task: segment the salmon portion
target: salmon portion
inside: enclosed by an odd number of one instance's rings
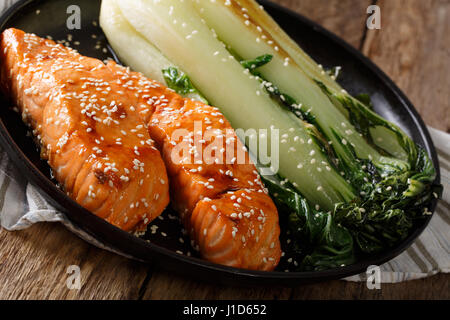
[[[70,197],[90,211],[121,229],[132,232],[144,231],[147,225],[161,213],[169,202],[169,192],[168,179],[164,163],[149,134],[146,124],[135,111],[138,105],[147,103],[142,97],[154,83],[150,81],[133,88],[117,74],[99,60],[82,56],[75,51],[53,42],[15,29],[8,29],[1,34],[0,52],[1,74],[1,89],[18,107],[24,120],[31,128],[41,147],[41,154],[48,162],[57,180]]]
[[[181,214],[186,229],[190,234],[202,256],[211,261],[235,267],[260,270],[273,270],[278,263],[281,255],[279,239],[280,230],[277,210],[271,198],[266,192],[258,173],[245,148],[226,119],[216,108],[165,92],[165,98],[169,101],[167,106],[157,106],[149,122],[150,133],[161,149],[171,182],[171,195],[177,209]]]
[[[148,127],[151,137],[157,142],[157,147],[161,152],[169,175],[172,205],[179,212],[186,230],[189,232],[193,245],[205,259],[223,265],[256,270],[273,270],[277,265],[281,256],[281,248],[279,238],[280,231],[277,208],[266,191],[254,164],[250,160],[248,153],[229,123],[217,108],[184,98],[162,85],[153,89],[149,101],[154,109],[154,113],[147,112],[148,104],[138,106],[138,112]],[[132,79],[136,74],[110,61],[107,66],[115,72],[121,73],[123,77],[135,84],[143,80]]]

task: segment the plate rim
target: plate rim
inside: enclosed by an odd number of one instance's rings
[[[173,251],[146,241],[124,231],[112,225],[88,211],[65,194],[32,163],[15,142],[6,127],[1,117],[0,119],[0,142],[17,167],[26,168],[29,180],[34,185],[44,192],[46,199],[66,216],[76,227],[81,229],[100,242],[140,261],[147,263],[167,266],[171,271],[200,278],[205,278],[210,282],[223,282],[231,279],[238,284],[295,286],[301,283],[308,283],[348,277],[365,271],[369,265],[380,265],[397,256],[409,247],[427,227],[433,215],[437,204],[437,200],[433,201],[431,210],[433,214],[428,217],[404,240],[394,247],[372,257],[361,260],[351,265],[322,271],[291,272],[273,271],[257,271],[237,268],[220,265],[198,258],[181,255]],[[262,5],[269,10],[277,10],[321,34],[355,58],[380,79],[395,96],[404,109],[408,111],[408,116],[414,121],[415,127],[420,133],[425,144],[423,147],[430,156],[436,169],[436,183],[440,183],[440,171],[436,150],[428,130],[423,120],[407,97],[385,73],[368,58],[341,38],[313,21],[287,8],[267,0],[258,0]],[[34,2],[43,2],[47,0],[20,0],[5,11],[0,17],[0,31],[4,30],[5,23],[18,13],[24,7]],[[179,270],[180,262],[187,268],[183,272]],[[223,277],[208,278],[219,275]]]

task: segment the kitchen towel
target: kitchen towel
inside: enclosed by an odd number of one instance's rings
[[[432,128],[429,129],[438,152],[441,171],[441,178],[444,189],[443,199],[439,203],[431,221],[426,229],[410,248],[392,260],[380,266],[382,283],[394,283],[409,280],[422,278],[436,274],[440,272],[446,273],[450,272],[450,246],[449,242],[450,238],[450,135]],[[82,232],[73,227],[63,214],[54,209],[42,196],[36,188],[29,184],[13,165],[4,151],[0,148],[0,223],[3,228],[10,231],[25,229],[37,222],[61,222],[78,235],[97,246],[113,251]],[[2,0],[0,4],[0,14],[16,1],[17,0]],[[350,281],[366,281],[367,275],[365,273],[344,279]]]

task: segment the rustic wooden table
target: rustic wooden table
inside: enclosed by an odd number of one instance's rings
[[[99,249],[82,241],[58,224],[40,224],[19,232],[8,232],[0,229],[0,299],[7,299],[450,299],[449,285],[450,275],[439,275],[425,279],[398,284],[383,284],[380,290],[368,290],[365,283],[353,283],[342,281],[335,281],[292,288],[244,288],[226,287],[202,283],[168,273],[163,270],[133,261]],[[450,133],[450,45],[450,0],[276,0],[281,4],[309,17],[345,39],[352,45],[361,50],[385,71],[405,92],[419,111],[427,124]],[[366,8],[375,2],[381,9],[381,30],[368,31],[366,27]],[[82,284],[81,290],[68,290],[66,285],[68,265],[80,265]]]

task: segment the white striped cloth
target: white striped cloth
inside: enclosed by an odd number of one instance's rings
[[[429,127],[434,142],[438,152],[441,170],[441,179],[444,186],[444,194],[428,227],[409,249],[397,257],[381,266],[381,283],[392,283],[427,277],[441,272],[446,273],[450,272],[450,177],[450,135]],[[102,248],[104,246],[88,237],[79,230],[74,230],[63,214],[59,212],[49,205],[36,189],[28,183],[14,167],[3,150],[0,147],[0,223],[3,228],[11,231],[24,229],[38,222],[61,222],[86,240]],[[0,13],[11,5],[18,0],[0,0]],[[350,281],[365,281],[366,274],[362,274],[344,279]]]

